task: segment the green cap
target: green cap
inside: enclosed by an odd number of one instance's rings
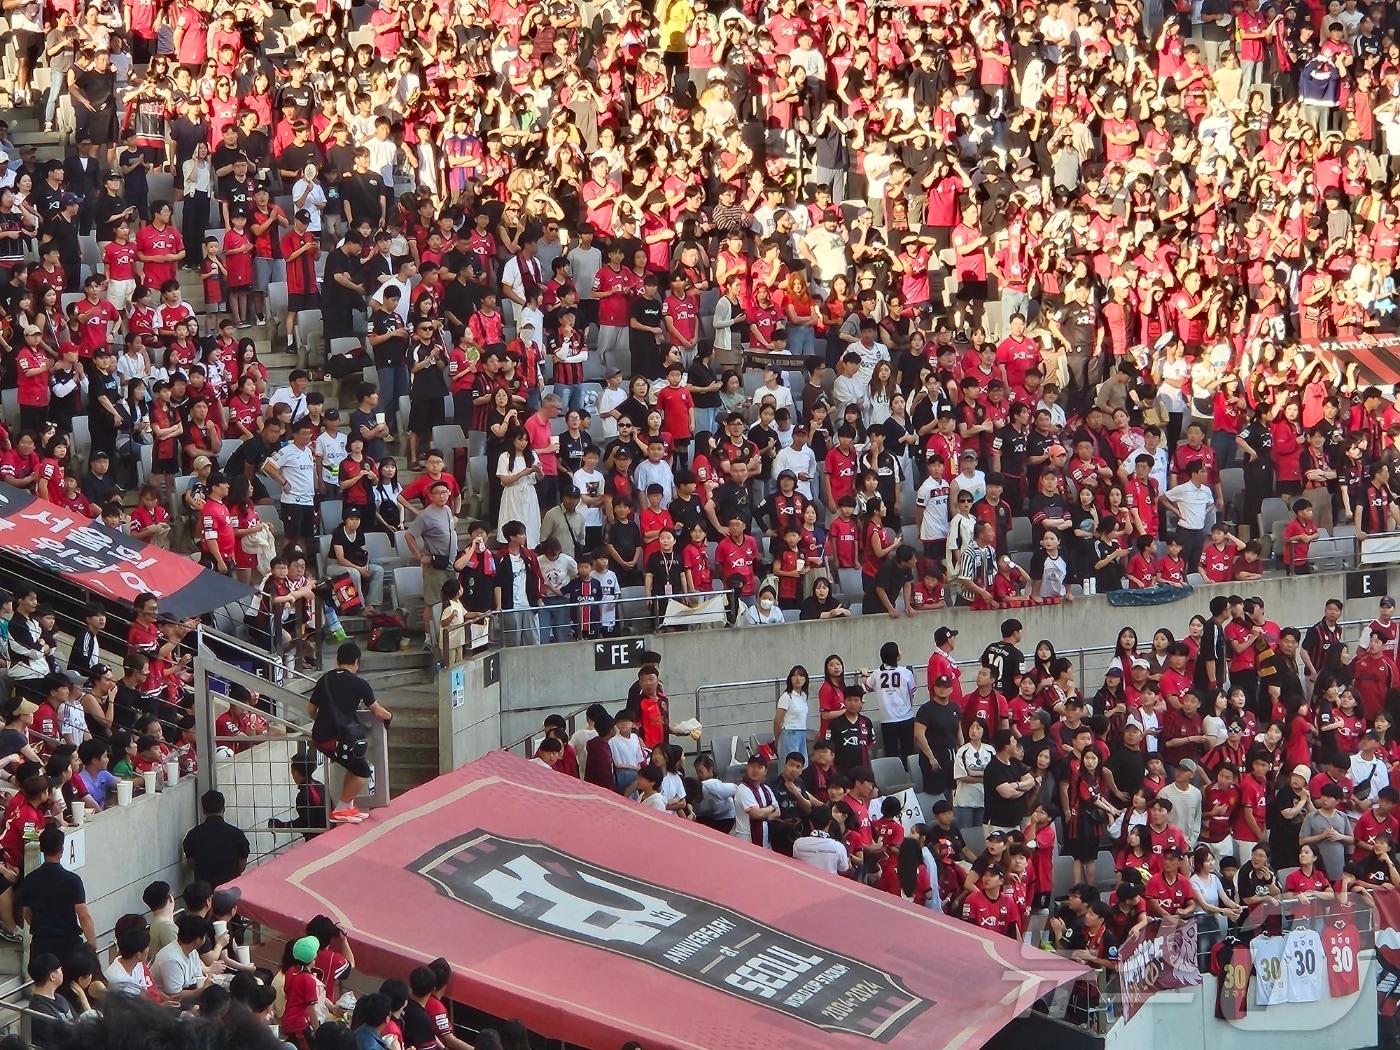
[[[292,954],[295,961],[304,964],[309,964],[313,962],[320,949],[320,944],[317,938],[313,936],[305,936],[294,942],[292,948]]]

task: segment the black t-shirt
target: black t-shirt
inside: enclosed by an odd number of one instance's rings
[[[639,297],[631,304],[631,318],[640,324],[652,327],[663,327],[663,303],[660,299]],[[658,337],[649,332],[632,329],[630,333],[630,343],[633,347],[640,346],[654,350],[658,343]]]
[[[375,702],[375,694],[369,683],[353,672],[337,667],[323,674],[313,690],[311,700],[317,707],[311,733],[315,741],[329,741],[337,739],[342,726],[359,721],[358,714],[362,706],[367,709]]]
[[[354,284],[360,284],[362,280],[362,268],[359,258],[349,256],[342,247],[328,254],[321,287],[323,300],[344,303],[348,300],[352,305],[361,299],[360,294],[342,286],[335,278],[336,274],[345,273]]]
[[[260,471],[262,466],[275,450],[263,437],[261,432],[246,440],[232,453],[226,466],[226,471],[231,478],[242,475],[246,467],[251,467],[254,476]]]
[[[959,707],[951,702],[944,704],[927,700],[918,710],[915,717],[916,721],[925,727],[926,740],[945,773],[951,776],[952,756],[958,745],[960,722]],[[927,761],[921,757],[921,763]]]
[[[353,539],[348,536],[343,525],[338,527],[333,531],[331,541],[331,554],[333,560],[336,546],[340,547],[345,559],[355,565],[364,566],[368,564],[365,535],[362,527]]]
[[[270,143],[267,135],[262,131],[255,129],[248,134],[239,133],[237,146],[249,158],[255,169],[264,167],[269,154]]]
[[[185,115],[175,119],[170,125],[170,135],[176,146],[176,160],[181,165],[193,156],[196,146],[202,142],[208,142],[209,126],[202,121],[196,123],[190,121]]]
[[[1020,650],[1013,644],[1002,640],[988,645],[984,651],[980,661],[982,665],[991,669],[997,682],[997,688],[1006,696],[1014,696],[1024,657]]]
[[[19,905],[31,909],[30,933],[37,940],[75,937],[81,933],[76,914],[76,905],[85,903],[85,889],[80,877],[56,862],[45,861],[36,869],[26,875],[19,891]]]
[[[407,337],[395,337],[373,346],[373,356],[376,367],[395,368],[403,366],[406,360]],[[384,335],[404,326],[398,312],[391,311],[375,310],[369,320],[369,330],[371,335],[377,336]]]
[[[302,145],[290,144],[284,149],[278,159],[278,166],[281,171],[290,171],[297,172],[298,178],[308,163],[320,164],[320,150],[313,144],[309,142]]]
[[[256,183],[251,175],[246,175],[241,180],[232,174],[225,180],[221,180],[220,199],[227,205],[230,216],[238,214],[250,215],[252,210],[252,201],[256,188]],[[249,232],[245,226],[245,233]]]
[[[884,591],[887,600],[893,605],[900,599],[904,585],[912,581],[913,571],[900,565],[894,554],[890,554],[884,559],[875,576],[875,586]]]
[[[751,526],[753,521],[753,508],[748,485],[739,485],[732,482],[725,482],[717,487],[714,496],[717,517],[722,526],[726,526],[729,521],[736,517],[743,521],[746,526]]]
[[[249,841],[243,831],[227,822],[220,816],[210,816],[188,832],[183,843],[183,854],[192,860],[194,879],[208,882],[213,888],[232,881],[240,875],[241,862],[246,861],[250,854]]]
[[[608,524],[606,534],[606,540],[622,558],[630,561],[638,548],[642,546],[642,537],[640,529],[634,519],[630,518],[624,522],[615,520]]]
[[[673,550],[669,556],[660,551],[654,553],[645,561],[645,572],[652,574],[652,594],[657,596],[684,592],[682,575],[684,571],[684,563],[679,551]]]
[[[27,735],[23,732],[18,730],[0,730],[0,758],[8,757],[21,751],[28,743]]]
[[[100,507],[117,494],[119,489],[115,480],[110,473],[100,476],[89,471],[80,479],[80,489],[83,495],[95,505]]]
[[[89,373],[88,412],[90,423],[90,430],[108,432],[115,430],[115,425],[109,412],[99,404],[99,399],[105,396],[113,408],[120,409],[122,402],[122,382],[115,372],[104,374],[94,367]]]
[[[404,1046],[409,1050],[423,1050],[440,1046],[436,1026],[424,1007],[415,1001],[410,999],[404,1011],[401,1024]]]
[[[93,69],[77,69],[74,73],[74,83],[95,110],[101,110],[112,101],[115,87],[115,74],[110,68],[104,72]]]
[[[352,171],[342,183],[343,196],[350,206],[356,221],[362,218],[368,218],[373,225],[378,225],[382,217],[384,185],[379,175],[372,172],[357,173]]]
[[[1272,869],[1268,869],[1266,874],[1257,872],[1252,863],[1242,865],[1236,877],[1237,899],[1242,902],[1249,898],[1273,893],[1276,882]]]
[[[1026,795],[1018,795],[1010,799],[1004,798],[997,792],[997,787],[1002,784],[1015,783],[1025,776],[1027,770],[1022,762],[1013,758],[1008,764],[995,757],[989,761],[983,775],[985,819],[988,824],[1003,828],[1019,826],[1026,812]]]
[[[847,773],[867,763],[875,741],[874,724],[868,717],[862,714],[853,723],[844,713],[828,723],[828,731],[836,768],[843,773]]]

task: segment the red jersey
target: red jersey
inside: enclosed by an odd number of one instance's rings
[[[1170,915],[1176,914],[1193,897],[1189,879],[1179,871],[1170,883],[1160,871],[1150,878],[1143,890],[1143,897],[1150,904],[1154,904]]]
[[[225,562],[231,562],[236,552],[234,528],[227,507],[216,499],[211,498],[206,500],[201,513],[200,526],[201,538],[204,544],[213,541]]]
[[[965,900],[962,911],[962,919],[977,927],[1010,937],[1017,935],[1022,919],[1021,913],[1011,895],[1003,890],[994,898],[989,898],[980,888],[973,891]]]
[[[1324,953],[1327,960],[1329,989],[1331,995],[1334,999],[1359,992],[1358,960],[1362,945],[1359,933],[1354,918],[1347,913],[1336,914],[1321,933]]]

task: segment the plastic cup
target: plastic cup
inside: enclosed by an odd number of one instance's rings
[[[251,965],[251,948],[247,946],[236,946],[234,950],[236,959],[242,964],[247,965]]]
[[[213,933],[216,938],[222,936],[227,930],[227,922],[223,920],[215,920],[212,925],[213,929]]]
[[[165,764],[165,779],[167,784],[172,785],[178,782],[180,774],[178,761],[167,761]]]
[[[86,808],[84,804],[80,803],[76,803],[72,808],[72,819],[75,827],[83,827],[86,817]]]
[[[159,776],[155,770],[143,771],[142,776],[144,786],[144,790],[147,795],[154,795],[158,789],[158,782]]]
[[[118,806],[126,806],[131,804],[133,792],[133,782],[129,780],[120,780],[116,786],[116,801]]]

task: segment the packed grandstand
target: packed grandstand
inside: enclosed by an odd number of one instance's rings
[[[0,175],[0,716],[0,1022],[17,1048],[118,1047],[136,1031],[228,1047],[524,1050],[533,1038],[596,1048],[985,1044],[1031,1022],[1099,1037],[1169,990],[1213,988],[1213,1019],[1256,1033],[1363,1014],[1372,1044],[1395,1042],[1400,988],[1400,627],[1383,568],[1400,548],[1397,262],[1400,251],[1400,15],[1394,5],[1246,0],[1086,3],[554,0],[271,4],[265,0],[5,0]],[[624,688],[587,707],[559,679],[538,732],[385,805],[376,748],[404,696],[370,682],[373,653],[453,676],[485,655],[530,646],[537,667],[564,669],[568,645],[634,638]],[[74,851],[86,820],[196,778],[179,880],[96,888]],[[708,649],[713,682],[736,645],[773,655],[757,733],[724,730],[672,706],[665,641],[678,636]],[[273,745],[280,813],[240,827],[247,790],[212,771]],[[616,994],[643,973],[670,984],[686,1012]],[[658,842],[655,860],[618,857],[582,832]],[[1056,636],[1082,602],[1101,637]],[[857,652],[861,621],[907,640]],[[907,930],[927,951],[891,950]]]

